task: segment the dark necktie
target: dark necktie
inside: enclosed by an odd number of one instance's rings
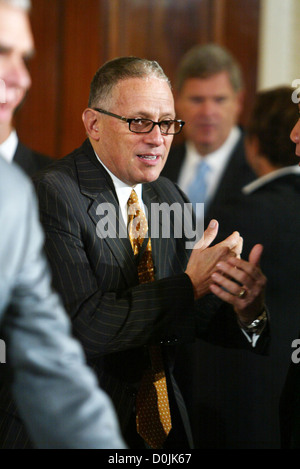
[[[150,346],[149,350],[151,361],[151,368],[145,371],[139,389],[136,400],[136,417],[137,431],[144,440],[150,447],[155,449],[162,448],[164,442],[172,428],[166,380],[160,346]],[[138,202],[138,198],[136,192],[132,190],[128,203],[128,232],[134,255],[138,255],[148,230],[148,225],[145,215]],[[151,247],[151,240],[149,237],[147,245],[138,265],[138,271],[139,283],[147,283],[155,280],[154,275],[154,270]]]

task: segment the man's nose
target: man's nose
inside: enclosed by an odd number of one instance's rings
[[[205,115],[209,115],[214,113],[215,111],[215,103],[211,100],[205,100],[201,103],[200,110],[201,108],[201,113]]]
[[[299,140],[300,134],[300,119],[299,119],[292,130],[290,135],[290,139],[295,143],[299,143],[300,139]]]
[[[164,142],[164,138],[162,134],[161,133],[159,125],[154,125],[153,129],[149,133],[145,133],[146,141],[149,142],[158,146],[162,144]]]
[[[9,70],[7,82],[7,86],[9,84],[16,87],[26,90],[31,87],[31,77],[26,65],[23,60],[24,59],[19,58],[15,58],[12,62]]]

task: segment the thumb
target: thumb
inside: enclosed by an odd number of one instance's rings
[[[194,249],[199,249],[203,250],[205,249],[213,242],[217,235],[218,231],[219,225],[217,221],[213,219],[214,220],[211,220],[207,228],[204,232],[202,238],[198,241],[194,247]]]
[[[263,245],[259,244],[256,244],[252,249],[249,255],[249,263],[253,264],[258,267],[259,267],[262,254],[263,250]]]

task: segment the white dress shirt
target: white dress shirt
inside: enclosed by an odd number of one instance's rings
[[[147,219],[147,211],[145,208],[142,198],[142,184],[140,183],[134,186],[130,186],[119,179],[106,167],[99,157],[95,151],[95,154],[98,160],[102,165],[111,177],[116,191],[119,203],[120,210],[125,226],[127,226],[128,216],[128,207],[127,203],[131,193],[132,189],[134,189],[137,195],[139,202],[140,206],[146,215]]]
[[[15,130],[12,130],[12,131],[7,139],[1,144],[0,145],[0,153],[1,157],[5,159],[8,163],[12,163],[18,144],[18,139],[17,134]]]

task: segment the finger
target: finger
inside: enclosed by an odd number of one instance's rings
[[[243,238],[240,236],[238,244],[232,249],[232,251],[239,259],[241,256],[242,251],[243,249]]]
[[[213,219],[214,220],[211,220],[207,228],[204,232],[202,237],[196,244],[194,248],[195,249],[199,249],[203,250],[205,249],[213,242],[217,235],[218,231],[219,225],[217,221]]]
[[[216,272],[212,274],[212,278],[215,283],[216,284],[220,287],[222,287],[228,293],[237,297],[239,297],[239,295],[241,291],[241,286],[240,284],[233,281],[229,278],[217,272]]]
[[[263,246],[260,244],[256,244],[252,249],[249,255],[249,261],[252,265],[253,264],[258,267],[260,266],[260,261],[262,254],[263,250]]]
[[[209,287],[211,292],[224,301],[233,305],[234,307],[237,303],[238,305],[239,298],[226,290],[224,290],[224,288],[216,284],[211,284]]]
[[[259,279],[262,274],[261,269],[254,264],[251,264],[243,259],[239,259],[236,257],[229,257],[226,259],[226,263],[223,261],[219,262],[216,267],[226,274],[230,275],[234,278],[240,282],[241,280],[241,276],[246,279],[245,275],[250,276],[248,277],[256,281]]]
[[[262,275],[260,269],[246,261],[242,259],[239,259],[235,257],[228,257],[226,261],[221,261],[216,265],[217,269],[240,283],[245,285],[250,286],[253,281],[258,281]]]
[[[218,244],[227,246],[231,250],[239,245],[240,241],[240,237],[241,238],[238,232],[236,231],[231,234],[231,235],[221,242]]]

